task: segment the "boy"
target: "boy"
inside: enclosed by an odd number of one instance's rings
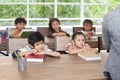
[[[25,19],[21,17],[19,17],[15,19],[14,23],[16,27],[11,33],[10,36],[14,38],[19,38],[20,37],[19,34],[25,27],[25,26],[27,23]]]
[[[29,45],[25,47],[14,52],[12,55],[13,58],[16,58],[16,52],[18,55],[18,51],[20,54],[22,52],[26,55],[34,53],[35,54],[43,54],[56,57],[60,57],[60,53],[58,52],[53,51],[49,49],[48,49],[46,45],[44,45],[44,36],[38,32],[33,32],[33,33],[29,35],[28,39],[28,43]],[[22,54],[21,54],[19,55],[24,55]]]

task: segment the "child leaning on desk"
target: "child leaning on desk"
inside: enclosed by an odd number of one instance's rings
[[[84,33],[82,34],[86,34],[84,35],[89,39],[93,36],[95,35],[95,31],[93,29],[93,24],[92,20],[88,19],[86,19],[85,21],[84,19],[83,25],[83,29],[80,31]]]
[[[14,23],[16,27],[12,32],[11,31],[10,37],[16,38],[20,38],[19,33],[24,29],[26,24],[27,24],[27,20],[26,22],[25,18],[19,17],[15,19]]]
[[[26,55],[34,53],[35,54],[43,54],[55,57],[60,57],[60,53],[55,51],[53,51],[49,49],[48,49],[47,45],[44,44],[44,37],[41,33],[37,32],[33,32],[33,33],[29,35],[28,40],[28,44],[30,44],[25,47],[21,49],[17,50],[16,51],[12,53],[12,57],[15,58],[17,58],[16,52],[18,55],[18,51],[22,57],[23,54],[24,55],[28,56]]]
[[[86,38],[84,34],[81,32],[77,32],[73,34],[72,37],[72,42],[70,43],[66,46],[66,50],[67,50],[69,54],[76,54],[80,52],[89,51],[91,51],[97,53],[99,52],[94,48],[91,48],[86,42]]]
[[[50,18],[49,23],[49,31],[47,37],[52,38],[54,38],[56,36],[70,36],[67,32],[63,31],[60,26],[60,20],[57,18]]]

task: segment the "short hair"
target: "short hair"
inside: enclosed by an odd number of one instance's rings
[[[31,44],[33,47],[35,43],[41,41],[45,42],[44,41],[44,37],[40,32],[36,31],[36,32],[31,33],[28,38],[28,44]]]
[[[49,21],[49,31],[50,31],[54,32],[54,29],[52,28],[52,24],[55,20],[56,21],[60,24],[60,20],[57,18],[50,18]]]
[[[85,23],[90,23],[92,26],[93,24],[92,20],[88,19],[86,19],[83,21],[83,25],[87,24]]]
[[[22,23],[27,24],[27,22],[25,18],[19,17],[17,18],[16,18],[14,22],[15,24]]]
[[[81,32],[77,32],[72,35],[72,40],[74,40],[75,39],[77,35],[83,35],[85,39],[86,42],[86,38],[85,35]]]

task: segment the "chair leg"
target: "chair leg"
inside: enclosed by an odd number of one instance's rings
[[[6,56],[8,56],[8,54],[4,54],[6,53],[0,51],[0,53]]]

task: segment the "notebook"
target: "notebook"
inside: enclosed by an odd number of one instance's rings
[[[101,60],[101,56],[100,56],[97,54],[93,52],[89,51],[87,52],[82,52],[78,53],[78,56],[87,61],[96,60]]]
[[[37,31],[34,29],[24,29],[20,32],[19,36],[22,38],[28,38],[28,37],[31,33]]]
[[[29,62],[43,62],[44,58],[44,54],[37,54],[31,53],[33,54],[29,54],[27,57],[26,61]]]

